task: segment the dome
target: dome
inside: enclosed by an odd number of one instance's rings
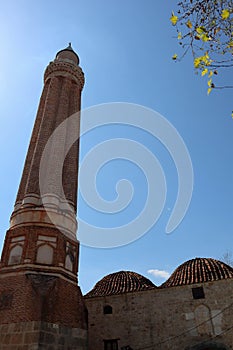
[[[59,51],[56,55],[56,59],[61,60],[67,61],[71,61],[77,65],[79,64],[79,58],[78,56],[73,49],[71,45],[71,43],[68,44],[70,45],[66,48]]]
[[[195,258],[184,263],[177,268],[166,282],[162,284],[162,288],[177,286],[188,285],[197,283],[201,283],[208,282],[230,278],[233,278],[233,268],[229,266],[223,262],[210,258]]]
[[[157,288],[150,280],[139,274],[134,272],[128,271],[118,271],[120,272],[113,273],[106,276],[99,281],[90,292],[86,294],[86,297],[93,297],[110,295],[126,293],[130,292],[147,290]]]

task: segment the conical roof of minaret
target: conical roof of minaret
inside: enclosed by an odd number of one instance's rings
[[[74,61],[78,66],[79,62],[79,57],[75,51],[73,49],[71,45],[71,43],[69,43],[69,44],[66,48],[59,51],[56,55],[56,59],[59,59],[66,60],[66,59]]]

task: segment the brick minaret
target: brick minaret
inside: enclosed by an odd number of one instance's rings
[[[0,349],[75,349],[82,350],[86,349],[86,332],[85,309],[77,280],[79,253],[79,243],[76,238],[77,177],[78,173],[78,158],[79,144],[77,140],[67,154],[66,149],[70,141],[71,133],[79,134],[79,114],[76,113],[76,122],[67,123],[69,117],[76,112],[80,111],[81,92],[84,84],[84,76],[79,64],[79,59],[70,44],[67,48],[58,52],[54,61],[49,64],[45,71],[44,78],[44,86],[28,151],[15,205],[10,222],[10,228],[6,234],[0,267]],[[59,137],[53,139],[54,131],[63,123]],[[57,179],[57,169],[63,169],[61,185]],[[44,154],[45,158],[41,164]]]

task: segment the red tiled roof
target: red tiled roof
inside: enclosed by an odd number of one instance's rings
[[[134,272],[128,271],[118,271],[120,272],[113,273],[106,276],[98,282],[90,292],[86,294],[86,297],[93,297],[110,295],[119,294],[137,291],[141,291],[156,288],[156,287],[150,280],[139,274]]]
[[[177,268],[166,282],[162,284],[162,288],[200,283],[213,281],[230,278],[233,278],[233,268],[222,262],[211,258],[195,258],[184,263]]]

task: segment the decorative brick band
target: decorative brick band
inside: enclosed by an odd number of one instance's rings
[[[77,286],[77,276],[61,267],[51,267],[47,266],[46,269],[43,265],[27,264],[19,264],[21,265],[17,265],[9,267],[1,267],[0,281],[6,277],[23,276],[31,275],[33,273],[34,275],[43,273],[44,276],[47,276],[51,278],[60,278],[65,281]]]
[[[65,235],[69,238],[76,240],[77,225],[77,221],[75,215],[76,214],[66,213],[50,208],[45,209],[36,207],[37,208],[26,207],[13,212],[10,222],[10,228],[22,227],[27,226],[34,225],[38,225],[46,227],[55,227],[61,231]]]
[[[46,83],[47,80],[53,76],[64,76],[69,78],[75,81],[80,87],[81,91],[83,87],[85,82],[84,78],[84,74],[81,68],[80,67],[66,61],[62,61],[56,59],[48,65],[45,71],[44,76],[44,82]]]
[[[49,207],[54,208],[56,208],[60,210],[67,209],[67,204],[71,205],[70,206],[71,212],[73,215],[74,210],[72,210],[73,204],[73,202],[66,199],[63,199],[55,194],[54,193],[41,196],[37,194],[29,193],[31,194],[26,194],[23,199],[24,200],[16,201],[14,208],[15,213],[18,210],[26,207],[30,207],[35,206],[40,207],[44,204]]]

